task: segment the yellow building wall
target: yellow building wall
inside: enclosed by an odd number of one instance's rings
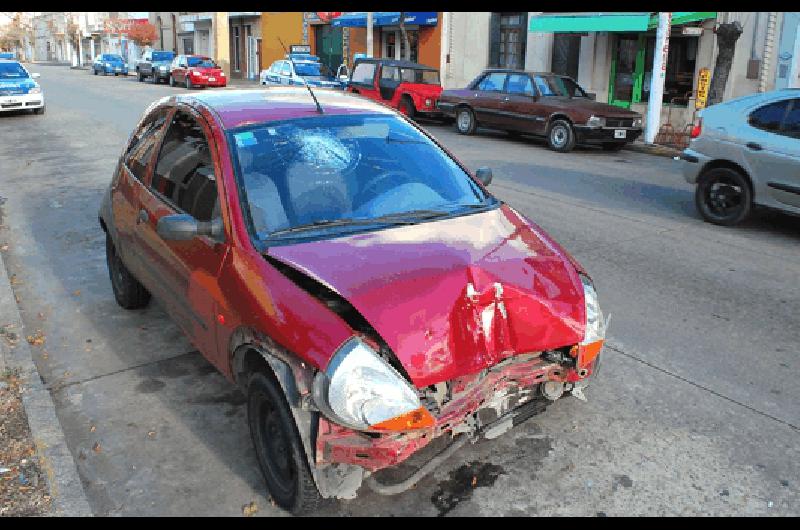
[[[439,11],[438,16],[438,24],[435,26],[422,26],[419,31],[418,36],[418,63],[440,69],[441,35],[441,28],[443,13]]]
[[[262,46],[261,59],[261,70],[267,68],[276,60],[283,59],[286,53],[278,39],[282,40],[287,50],[294,44],[303,44],[302,38],[303,12],[262,12],[261,19],[262,26],[261,31]]]

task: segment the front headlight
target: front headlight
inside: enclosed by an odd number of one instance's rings
[[[431,99],[426,99],[425,102],[425,106],[430,107],[432,103]]]
[[[587,120],[586,125],[592,127],[601,127],[605,126],[607,120],[603,117],[599,117],[593,115]]]
[[[107,62],[103,64],[105,65],[103,66],[110,67],[111,67],[111,63]]]
[[[633,120],[632,126],[635,127],[642,127],[643,123],[643,119],[641,118],[637,118]]]
[[[166,71],[167,69],[168,68],[164,65],[160,65],[162,66],[159,66],[159,70],[162,71]]]
[[[356,430],[393,431],[403,431],[431,427],[435,424],[433,417],[421,404],[414,388],[392,367],[370,347],[357,337],[353,337],[342,346],[332,358],[327,368],[316,375],[313,385],[313,397],[318,408],[334,422]]]
[[[37,86],[38,87],[33,87],[29,89],[28,93],[31,94],[38,94],[42,92],[41,88]]]

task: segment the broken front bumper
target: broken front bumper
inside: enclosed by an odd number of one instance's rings
[[[446,433],[453,435],[463,434],[475,440],[480,434],[490,439],[498,436],[536,412],[521,419],[520,410],[541,397],[540,384],[550,382],[562,391],[589,377],[596,361],[587,369],[580,370],[536,353],[517,355],[481,372],[450,381],[446,386],[421,393],[423,400],[436,419],[436,425],[428,429],[399,433],[365,433],[345,428],[320,417],[316,440],[316,464],[318,468],[333,464],[346,464],[358,466],[372,472],[399,464],[434,440]],[[557,399],[562,393],[550,394],[550,399]]]

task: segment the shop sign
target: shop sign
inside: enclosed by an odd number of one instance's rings
[[[710,81],[710,68],[702,68],[699,73],[696,103],[696,109],[702,109],[706,107],[708,92]]]

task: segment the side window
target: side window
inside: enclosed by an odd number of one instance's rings
[[[147,166],[152,158],[153,150],[157,144],[167,116],[167,109],[162,109],[152,113],[134,134],[131,140],[125,155],[124,163],[135,177],[141,181],[144,179]]]
[[[280,63],[281,62],[277,61],[270,66],[269,71],[271,74],[275,74],[276,75],[279,73],[280,69]]]
[[[511,94],[524,95],[531,96],[535,95],[532,82],[530,76],[523,74],[510,74],[507,83],[507,92]]]
[[[289,62],[285,60],[282,64],[281,69],[281,75],[286,76],[291,76],[291,66]]]
[[[352,76],[352,82],[372,85],[375,71],[376,63],[370,63],[362,62],[357,65],[354,70]]]
[[[507,74],[502,72],[493,72],[495,73],[490,73],[483,77],[476,88],[481,91],[499,92],[503,90]]]
[[[534,76],[534,82],[539,93],[543,96],[555,96],[556,94],[553,88],[548,80],[543,77],[539,76]]]
[[[399,68],[392,66],[383,66],[381,73],[381,79],[394,80],[400,80],[400,75]]]
[[[177,111],[165,135],[151,184],[153,190],[169,200],[172,204],[200,221],[209,221],[218,215],[218,197],[212,159],[208,142],[201,127],[193,117],[182,111]]]
[[[770,132],[778,132],[782,121],[786,113],[790,100],[785,100],[765,105],[757,109],[750,114],[748,121],[751,126]]]
[[[785,118],[783,124],[783,133],[788,136],[795,138],[800,139],[800,98],[792,100],[792,106]]]

